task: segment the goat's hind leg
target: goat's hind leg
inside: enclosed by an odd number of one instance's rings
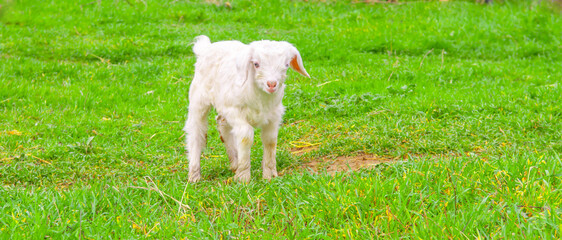
[[[218,128],[220,135],[221,140],[225,145],[228,157],[230,161],[230,171],[236,172],[238,165],[238,156],[236,142],[233,136],[232,131],[232,126],[228,124],[228,122],[221,115],[217,115],[216,119]]]
[[[200,101],[190,101],[188,112],[188,116],[184,130],[187,134],[186,141],[187,143],[186,148],[188,153],[189,167],[189,173],[188,182],[196,182],[201,179],[200,166],[200,160],[202,151],[206,144],[208,122],[207,118],[210,107],[210,105]]]

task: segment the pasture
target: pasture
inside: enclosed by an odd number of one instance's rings
[[[2,239],[130,239],[134,238],[179,239],[309,239],[432,238],[479,239],[560,238],[562,225],[562,107],[562,16],[559,8],[550,1],[504,1],[485,6],[471,1],[375,3],[371,1],[217,1],[151,0],[79,1],[3,0],[0,4],[0,235]],[[233,182],[225,150],[214,124],[210,125],[207,145],[202,158],[202,183],[187,184],[187,165],[183,127],[187,114],[188,92],[195,60],[190,44],[194,37],[205,33],[212,41],[239,40],[245,43],[263,39],[287,41],[298,47],[311,79],[289,71],[284,102],[286,110],[278,141],[277,166],[281,176],[270,181],[261,180],[261,144],[258,131],[252,150],[252,181],[246,185]]]

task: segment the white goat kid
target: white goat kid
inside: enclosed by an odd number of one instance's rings
[[[237,41],[224,41],[212,43],[207,36],[200,36],[195,39],[193,50],[197,58],[194,77],[189,90],[189,103],[188,116],[184,130],[187,134],[187,147],[189,163],[189,182],[196,182],[200,180],[200,159],[202,150],[206,144],[207,127],[208,123],[207,118],[210,107],[214,106],[218,114],[216,118],[221,139],[225,144],[230,164],[230,168],[235,174],[235,180],[245,182],[250,181],[250,151],[254,135],[254,128],[262,128],[261,134],[264,150],[262,165],[264,179],[269,179],[277,176],[276,163],[276,149],[278,132],[284,111],[282,100],[284,94],[286,71],[290,67],[304,76],[310,77],[303,66],[300,54],[296,48],[287,42],[270,41],[266,40],[253,42],[247,45]]]

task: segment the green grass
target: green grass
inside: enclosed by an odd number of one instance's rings
[[[282,239],[455,238],[560,238],[562,225],[562,161],[562,91],[562,16],[557,8],[546,5],[551,1],[505,2],[488,6],[467,2],[419,2],[404,4],[367,4],[344,1],[231,1],[229,5],[184,1],[0,1],[0,238],[94,238],[249,238]],[[379,165],[375,169],[333,175],[301,173],[288,174],[268,182],[261,180],[259,137],[252,150],[252,183],[234,184],[226,155],[214,125],[210,128],[208,146],[203,155],[202,183],[186,185],[187,169],[182,128],[187,112],[187,94],[195,60],[189,43],[199,34],[209,35],[213,41],[234,39],[246,42],[263,39],[291,41],[300,51],[311,80],[290,72],[284,102],[287,109],[279,137],[278,170],[288,170],[310,160],[367,154],[407,160]],[[299,156],[290,152],[297,142],[317,144],[317,149]]]

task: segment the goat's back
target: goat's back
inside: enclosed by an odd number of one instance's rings
[[[195,38],[193,50],[198,59],[202,57],[206,57],[227,58],[230,56],[234,56],[239,55],[245,52],[249,47],[249,46],[238,41],[222,41],[211,43],[209,37],[202,35]]]
[[[241,88],[247,77],[247,71],[245,68],[249,65],[250,46],[237,41],[222,41],[211,43],[208,37],[204,36],[200,36],[195,39],[193,50],[197,58],[195,65],[195,74],[190,88],[190,94],[200,95],[206,95],[211,98],[212,103],[217,107],[232,102],[241,101],[241,95],[248,94]]]

